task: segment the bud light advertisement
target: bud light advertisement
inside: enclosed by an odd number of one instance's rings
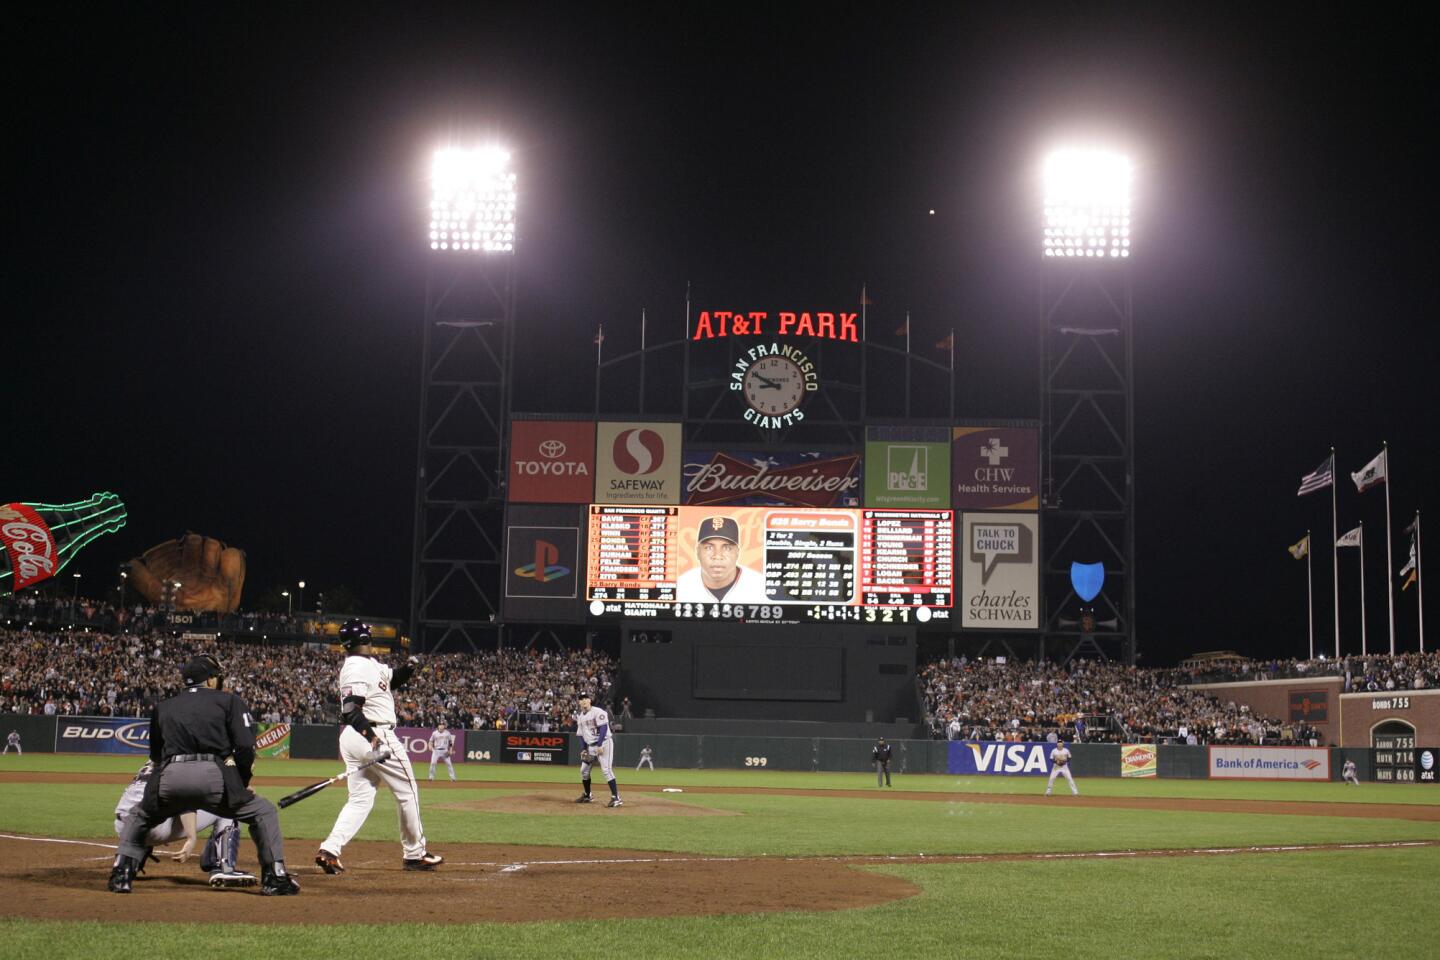
[[[57,721],[55,752],[60,753],[95,753],[137,755],[148,755],[150,727],[149,719],[120,718],[61,717]]]

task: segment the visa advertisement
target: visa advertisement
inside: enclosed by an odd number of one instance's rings
[[[597,427],[595,460],[594,502],[605,504],[631,503],[650,504],[677,504],[681,501],[682,429],[680,423],[660,423],[600,422]]]
[[[150,726],[149,719],[121,718],[59,717],[56,727],[56,742],[55,749],[57,753],[104,753],[109,754],[148,755]]]
[[[1209,778],[1216,779],[1328,781],[1331,777],[1330,764],[1330,751],[1326,748],[1242,746],[1212,746],[1208,748]]]
[[[980,741],[950,741],[947,773],[963,775],[1017,775],[1048,776],[1050,771],[1049,752],[1056,745],[1042,742],[1025,742],[1015,743]]]

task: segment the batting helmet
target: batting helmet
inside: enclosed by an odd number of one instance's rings
[[[369,627],[362,621],[358,619],[351,619],[344,623],[339,631],[339,639],[342,646],[348,650],[356,646],[369,643],[371,639],[371,633]]]

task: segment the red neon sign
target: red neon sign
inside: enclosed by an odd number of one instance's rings
[[[747,335],[808,337],[853,342],[858,342],[857,312],[803,311],[799,312],[779,311],[774,316],[764,311],[749,311],[707,310],[700,313],[691,339],[698,340]]]

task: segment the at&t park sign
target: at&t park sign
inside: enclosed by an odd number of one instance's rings
[[[809,337],[859,343],[858,312],[818,311],[779,311],[772,314],[767,311],[702,310],[699,314],[691,339],[698,341],[716,339],[731,336],[751,336]]]

